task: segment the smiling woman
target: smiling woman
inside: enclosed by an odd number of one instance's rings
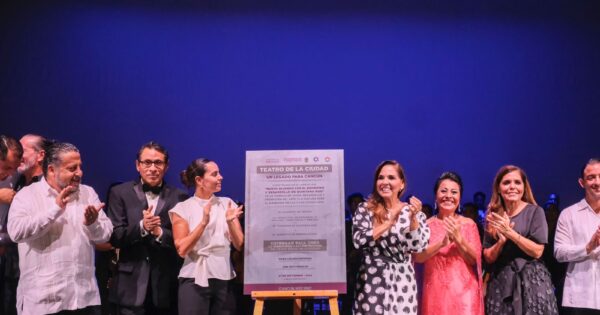
[[[456,212],[459,206],[463,190],[462,178],[457,174],[452,172],[445,172],[437,180],[434,187],[435,198],[439,213],[426,222],[431,230],[431,236],[429,244],[423,252],[414,255],[417,262],[424,262],[424,272],[423,295],[421,313],[425,315],[431,314],[442,315],[449,314],[479,315],[483,314],[483,309],[481,279],[481,244],[477,227],[474,221],[468,218],[460,216]],[[445,292],[442,296],[438,292]]]
[[[526,173],[517,166],[508,165],[500,168],[494,181],[492,198],[489,205],[487,217],[488,225],[484,238],[484,258],[489,265],[491,274],[485,299],[485,310],[487,314],[558,314],[557,303],[549,273],[545,266],[539,259],[548,240],[548,229],[543,209],[536,205]]]
[[[214,196],[216,192],[220,192],[223,179],[218,166],[215,162],[204,158],[200,158],[193,161],[181,174],[181,178],[184,185],[195,189],[194,195],[185,201],[178,203],[169,213],[173,226],[173,234],[175,246],[179,255],[185,259],[179,274],[179,314],[218,314],[225,306],[228,282],[236,276],[230,257],[230,248],[232,244],[236,250],[241,251],[244,240],[243,232],[238,218],[242,215],[242,206],[238,206],[230,198]]]
[[[406,187],[406,181],[404,171],[401,165],[395,161],[384,161],[377,167],[373,184],[373,191],[368,201],[359,205],[353,218],[353,225],[352,229],[354,246],[363,252],[363,257],[356,282],[356,295],[354,303],[354,314],[417,314],[416,282],[414,270],[411,261],[411,253],[422,251],[427,244],[429,237],[429,229],[425,223],[425,216],[421,211],[421,201],[411,196],[409,204],[401,202],[400,198]]]

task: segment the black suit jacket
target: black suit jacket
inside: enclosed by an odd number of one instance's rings
[[[188,196],[184,191],[165,184],[160,194],[155,213],[161,220],[161,226],[163,233],[160,242],[156,241],[156,237],[150,234],[144,237],[141,236],[140,221],[143,217],[142,211],[149,207],[140,180],[121,184],[113,187],[109,190],[107,215],[111,220],[114,227],[110,242],[114,247],[119,248],[119,260],[117,266],[117,271],[112,280],[109,296],[110,301],[117,304],[127,306],[143,306],[148,288],[151,284],[152,294],[152,301],[155,306],[162,308],[166,308],[176,301],[175,297],[177,284],[177,277],[182,261],[179,257],[174,247],[171,223],[167,212],[179,202],[185,200]]]

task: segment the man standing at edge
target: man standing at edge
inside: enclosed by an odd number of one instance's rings
[[[46,149],[51,143],[41,136],[32,134],[27,134],[20,139],[20,143],[23,148],[22,160],[18,169],[17,175],[10,182],[15,185],[12,188],[16,193],[24,187],[40,180],[43,175],[43,161]],[[0,264],[0,277],[2,285],[0,296],[3,302],[1,314],[8,315],[12,315],[16,314],[16,291],[20,273],[18,267],[19,261],[17,244],[10,241],[7,236],[5,243],[5,248]],[[6,213],[2,215],[0,222],[4,222],[0,225],[6,226],[9,204],[5,204],[0,207],[6,207]]]
[[[567,208],[561,212],[557,225],[555,241],[554,255],[559,262],[569,262],[565,281],[562,306],[566,308],[564,313],[574,315],[600,314],[600,159],[593,158],[583,167],[579,181],[580,186],[585,190],[585,197],[579,202]]]
[[[12,240],[18,243],[20,276],[17,292],[17,312],[22,315],[57,314],[95,315],[100,313],[100,300],[94,272],[94,263],[93,244],[107,241],[112,233],[112,223],[101,210],[103,206],[96,193],[91,187],[81,184],[83,173],[81,168],[82,164],[79,151],[74,145],[67,143],[56,143],[47,150],[43,166],[45,178],[24,188],[17,193],[10,207],[8,222],[8,232]]]
[[[177,314],[177,275],[182,262],[174,247],[171,223],[168,217],[168,210],[187,198],[187,194],[182,190],[166,184],[163,179],[168,167],[169,158],[167,150],[156,142],[149,142],[141,147],[137,155],[136,168],[140,175],[139,179],[118,185],[110,189],[108,200],[108,214],[114,225],[114,232],[111,238],[112,245],[119,249],[119,260],[117,266],[117,273],[113,279],[108,299],[115,304],[115,313],[124,315]]]
[[[6,229],[6,224],[10,205],[16,193],[13,187],[15,177],[9,177],[15,174],[23,155],[23,149],[20,143],[13,138],[4,135],[0,135],[0,314],[8,315],[12,315],[16,314],[16,282],[19,275],[14,276],[13,269],[18,270],[18,256],[17,249],[8,236]]]

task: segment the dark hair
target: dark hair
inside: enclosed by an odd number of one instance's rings
[[[488,207],[488,211],[497,212],[502,215],[505,211],[505,204],[503,199],[500,193],[499,188],[501,182],[504,176],[514,171],[518,171],[524,186],[524,190],[522,200],[528,203],[532,204],[537,205],[537,204],[533,195],[531,187],[526,174],[523,169],[513,165],[506,165],[501,167],[495,177],[492,189],[492,196]]]
[[[364,197],[361,193],[357,192],[349,195],[346,200],[346,203],[349,204],[355,199],[360,199],[362,203],[364,201]]]
[[[48,167],[50,165],[57,165],[62,162],[61,155],[66,153],[73,152],[78,152],[79,154],[79,149],[71,143],[61,142],[55,142],[47,148],[45,156],[43,162],[43,171],[44,175],[47,175]]]
[[[442,173],[435,183],[433,193],[434,191],[434,195],[436,194],[439,187],[442,181],[446,180],[450,180],[458,184],[461,196],[463,195],[463,185],[461,177],[456,173],[451,171],[447,172]]]
[[[142,152],[146,149],[152,149],[157,151],[161,153],[165,156],[165,162],[167,165],[169,160],[169,156],[168,152],[165,147],[154,141],[151,141],[141,146],[136,156],[136,158],[139,162]]]
[[[403,181],[404,185],[403,189],[397,194],[399,199],[406,190],[406,179],[403,167],[395,160],[385,160],[379,164],[375,171],[373,183],[372,192],[367,201],[367,206],[369,210],[373,211],[374,216],[376,221],[380,223],[385,220],[385,210],[383,206],[384,200],[379,194],[377,190],[377,183],[379,175],[384,166],[391,165],[395,167],[399,178]]]
[[[7,151],[13,151],[17,158],[17,159],[21,159],[23,154],[23,150],[22,146],[19,141],[9,136],[1,135],[0,136],[0,161],[4,161],[7,157],[9,152]]]
[[[186,187],[191,188],[195,186],[195,178],[198,176],[203,177],[206,171],[206,164],[214,161],[204,158],[199,158],[192,161],[185,170],[181,171],[180,175],[181,181]]]
[[[590,158],[587,163],[581,168],[581,177],[579,178],[583,179],[584,177],[584,173],[585,169],[588,165],[597,164],[595,163],[600,163],[600,159],[598,158]]]

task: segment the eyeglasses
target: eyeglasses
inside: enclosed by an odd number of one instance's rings
[[[166,162],[161,160],[153,160],[155,161],[149,160],[143,160],[145,161],[138,160],[138,161],[141,166],[145,168],[150,168],[153,164],[156,168],[160,169],[164,168],[166,164]]]

